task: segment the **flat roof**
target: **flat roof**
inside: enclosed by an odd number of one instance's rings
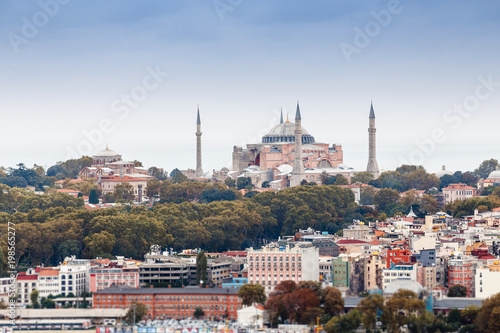
[[[166,294],[170,294],[181,295],[185,294],[198,295],[228,295],[237,295],[239,291],[232,288],[201,288],[196,286],[181,288],[133,288],[126,286],[119,286],[115,285],[108,288],[95,292],[94,295],[98,295],[102,294],[106,295],[111,294],[128,294],[145,295]]]

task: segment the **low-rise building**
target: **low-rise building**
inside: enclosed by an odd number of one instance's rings
[[[197,307],[200,307],[205,313],[204,318],[211,320],[222,320],[226,314],[230,320],[237,320],[237,312],[241,307],[241,300],[238,296],[238,290],[233,288],[204,288],[196,287],[174,288],[141,288],[137,289],[124,286],[115,286],[99,291],[93,294],[93,307],[99,309],[129,309],[133,303],[141,303],[145,305],[147,309],[146,319],[183,319],[192,318]]]

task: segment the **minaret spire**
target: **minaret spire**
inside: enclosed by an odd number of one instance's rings
[[[201,138],[202,134],[201,129],[201,122],[199,109],[199,105],[198,104],[197,115],[197,123],[196,121],[197,126],[197,130],[195,134],[197,138],[196,155],[196,170],[195,174],[197,178],[203,176],[202,162],[201,145]]]
[[[295,120],[295,158],[290,181],[290,186],[292,187],[300,185],[301,181],[306,179],[305,171],[303,162],[302,157],[302,134],[301,117],[299,104],[297,100],[297,106]]]
[[[283,122],[283,112],[281,107],[281,111],[280,124],[284,123]]]
[[[370,111],[369,116],[369,130],[368,128],[369,136],[369,158],[367,166],[367,172],[370,172],[376,179],[379,175],[379,170],[376,158],[376,134],[375,119],[375,115],[373,107],[373,103],[371,103]]]

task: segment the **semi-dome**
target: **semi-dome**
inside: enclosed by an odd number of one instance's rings
[[[490,176],[489,174],[488,179],[500,179],[500,168],[497,166],[496,170],[490,173]]]
[[[443,170],[439,170],[437,173],[436,171],[436,175],[439,179],[440,178],[444,176],[447,175],[453,176],[453,172],[452,172],[448,170],[446,170],[446,168],[443,164],[442,169]]]
[[[262,137],[262,143],[287,142],[295,142],[295,123],[287,121],[279,124],[273,127],[266,135]],[[311,135],[302,127],[302,144],[310,143],[314,143],[314,137]]]

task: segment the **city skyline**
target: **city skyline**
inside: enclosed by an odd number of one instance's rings
[[[87,138],[85,134],[104,128],[87,150],[90,156],[104,148],[107,143],[127,160],[140,160],[147,166],[162,167],[166,170],[196,168],[196,110],[199,103],[203,125],[202,150],[204,171],[231,166],[232,146],[258,142],[279,121],[280,107],[293,121],[296,99],[300,101],[303,127],[320,142],[342,143],[344,153],[344,163],[360,171],[365,169],[368,158],[368,116],[372,99],[377,119],[377,159],[381,171],[394,169],[405,162],[419,161],[430,172],[436,172],[445,164],[449,170],[473,171],[484,159],[497,158],[495,117],[500,103],[500,73],[495,61],[500,51],[495,38],[498,33],[498,9],[493,1],[475,4],[446,1],[440,4],[388,1],[331,4],[294,2],[234,1],[230,7],[217,7],[215,3],[177,2],[166,4],[154,0],[146,7],[131,3],[87,3],[47,1],[32,4],[9,2],[1,4],[1,82],[0,98],[4,116],[2,166],[12,167],[21,162],[31,167],[35,163],[48,167],[73,155]],[[136,99],[128,102],[122,96],[134,94]]]

